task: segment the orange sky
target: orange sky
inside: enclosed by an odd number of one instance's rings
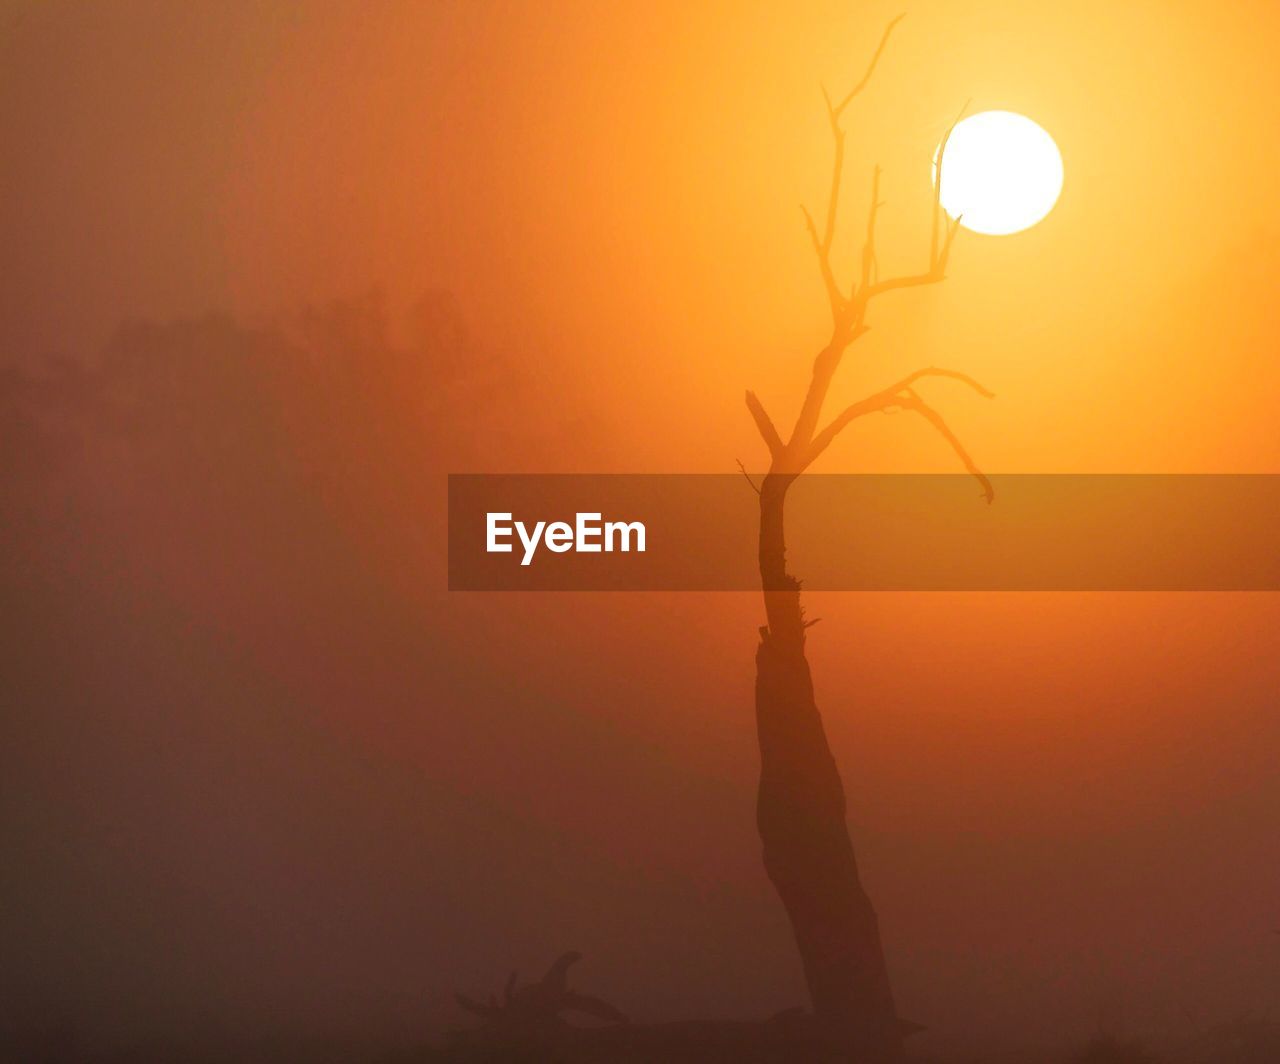
[[[792,418],[826,325],[826,308],[798,206],[821,204],[831,159],[818,82],[840,91],[860,70],[895,4],[202,4],[0,6],[0,139],[7,162],[0,217],[7,244],[0,328],[11,361],[96,350],[120,320],[227,309],[249,319],[380,286],[395,317],[425,288],[452,290],[483,347],[519,353],[556,399],[528,421],[589,421],[591,440],[535,453],[507,441],[479,445],[474,471],[727,471],[764,460],[741,393],[755,388],[779,422]],[[823,595],[811,595],[811,660],[905,1014],[961,1038],[1007,1027],[1019,1039],[1090,1029],[1100,999],[1121,998],[1135,1028],[1177,1029],[1185,1005],[1211,1019],[1275,999],[1278,842],[1277,600],[1271,595]],[[286,778],[295,758],[329,758],[363,781],[341,812],[352,840],[370,828],[370,860],[393,898],[344,948],[381,969],[363,1009],[411,1025],[408,987],[503,975],[569,945],[597,959],[598,987],[660,1016],[763,1012],[799,999],[785,927],[758,866],[751,807],[755,767],[750,661],[761,610],[755,596],[443,596],[441,559],[410,554],[416,523],[438,521],[444,469],[433,469],[389,518],[397,547],[369,551],[376,624],[299,632],[259,641],[237,625],[257,591],[171,572],[229,658],[292,705],[278,732],[205,723],[212,751],[253,744]],[[831,393],[836,407],[926,364],[966,370],[998,393],[992,403],[937,382],[928,393],[989,472],[1280,472],[1276,193],[1279,9],[1267,3],[1029,3],[913,3],[870,88],[852,109],[841,261],[853,263],[874,162],[884,166],[883,267],[918,269],[927,251],[930,154],[960,103],[1025,112],[1058,140],[1067,173],[1061,201],[1044,222],[1013,238],[959,235],[947,284],[882,300]],[[953,470],[939,439],[906,417],[862,421],[822,458],[822,470]],[[367,897],[327,863],[322,773],[296,786],[260,781],[266,834],[304,820],[319,842],[297,842],[335,898]],[[337,990],[276,944],[297,1008],[320,1013]],[[423,965],[371,944],[406,919]],[[232,890],[227,926],[255,926]],[[228,829],[229,867],[252,846]],[[475,822],[507,849],[485,857]],[[523,852],[515,823],[543,842]]]
[[[629,468],[720,469],[755,446],[738,408],[740,387],[754,385],[780,415],[798,401],[800,361],[822,336],[822,301],[796,205],[821,201],[830,154],[817,83],[845,84],[862,63],[892,5],[668,5],[386,5],[372,14],[360,7],[177,10],[101,4],[12,17],[2,129],[16,159],[4,208],[27,267],[4,317],[46,346],[103,336],[123,313],[199,312],[212,304],[261,313],[380,284],[400,304],[431,284],[455,290],[480,331],[564,373],[571,401],[620,405],[616,464]],[[1261,416],[1274,379],[1267,238],[1278,228],[1270,102],[1279,77],[1270,59],[1278,15],[1268,4],[1075,4],[1063,8],[987,2],[917,5],[851,122],[846,219],[861,221],[871,163],[885,166],[884,265],[912,266],[924,247],[929,153],[959,102],[1027,112],[1060,142],[1068,175],[1062,200],[1044,223],[1015,238],[964,238],[947,287],[886,304],[832,399],[851,396],[922,360],[959,364],[1007,399],[990,408],[959,397],[953,414],[989,467],[1001,470],[1273,470],[1277,447]],[[924,434],[878,425],[860,434],[867,447],[916,467],[938,449]],[[649,429],[651,411],[664,408],[704,428],[672,447]],[[851,262],[859,225],[847,226],[840,243]],[[39,77],[53,63],[68,77]]]

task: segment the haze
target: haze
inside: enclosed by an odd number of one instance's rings
[[[742,390],[789,418],[828,313],[797,204],[822,202],[831,150],[818,83],[843,84],[897,8],[886,4],[260,4],[8,4],[0,8],[5,529],[0,788],[0,967],[4,1033],[80,1046],[325,1040],[326,1045],[409,1046],[462,1019],[450,994],[496,990],[512,967],[532,976],[564,948],[584,951],[582,980],[639,1019],[763,1016],[803,1000],[798,961],[758,857],[750,664],[762,611],[756,595],[453,595],[444,592],[443,481],[447,471],[727,471],[764,464]],[[813,595],[810,654],[903,1013],[928,1027],[921,1049],[1063,1047],[1107,1023],[1158,1040],[1277,1001],[1280,604],[1273,595]],[[912,268],[927,249],[930,154],[961,103],[1028,114],[1054,134],[1070,176],[1042,223],[1007,239],[960,233],[946,284],[881,306],[831,396],[836,407],[931,362],[964,368],[999,397],[950,400],[947,417],[988,472],[1280,472],[1275,105],[1280,11],[1268,4],[1025,3],[915,3],[873,85],[852,110],[841,255],[854,255],[874,162],[884,167],[880,245],[886,266]],[[79,431],[67,383],[159,364],[173,418],[119,435]],[[953,470],[948,448],[906,418],[873,417],[823,457],[823,470]],[[314,391],[290,351],[331,372]],[[163,446],[198,431],[222,450]]]

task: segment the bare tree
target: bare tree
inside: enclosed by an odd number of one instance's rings
[[[872,170],[870,206],[856,281],[842,288],[832,263],[845,153],[844,112],[870,81],[900,16],[889,23],[863,77],[838,103],[823,91],[835,148],[827,211],[820,226],[806,209],[805,216],[830,306],[832,327],[829,340],[816,356],[805,399],[789,437],[784,440],[755,394],[747,392],[746,403],[770,454],[769,470],[760,487],[759,565],[767,620],[757,652],[756,708],[761,764],[757,814],[765,867],[787,911],[798,946],[817,1025],[835,1045],[865,1059],[893,1059],[901,1054],[904,1025],[898,1018],[886,968],[876,914],[862,886],[847,827],[844,789],[815,702],[805,647],[806,627],[800,600],[800,583],[785,569],[784,508],[789,486],[820,456],[847,425],[865,414],[895,410],[914,411],[940,433],[981,485],[988,503],[993,489],[939,413],[921,397],[915,386],[935,377],[959,381],[988,398],[992,394],[965,373],[931,367],[918,370],[889,387],[850,405],[820,428],[824,403],[845,351],[867,331],[866,318],[873,301],[892,292],[942,282],[960,220],[947,221],[940,206],[941,162],[946,136],[939,150],[928,266],[922,273],[880,278],[875,240],[881,169]]]

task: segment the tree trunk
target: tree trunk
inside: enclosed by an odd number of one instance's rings
[[[804,653],[804,625],[797,581],[785,572],[784,503],[794,475],[772,472],[762,485],[759,560],[768,622],[757,651],[756,711],[761,760],[757,815],[765,868],[787,911],[798,946],[816,1020],[847,1059],[887,1062],[901,1057],[902,1037],[886,969],[876,914],[862,886],[846,823],[845,794],[814,698],[810,669]]]

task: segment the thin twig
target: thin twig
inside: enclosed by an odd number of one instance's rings
[[[844,131],[838,124],[838,119],[833,112],[830,116],[835,147],[832,180],[829,191],[827,211],[822,242],[823,255],[829,256],[833,244],[843,166],[844,150]]]
[[[908,388],[916,381],[925,377],[940,377],[957,380],[968,385],[984,398],[994,398],[995,394],[969,375],[961,372],[949,369],[936,367],[927,367],[914,372],[904,379],[885,391],[897,392]]]
[[[934,200],[933,211],[930,254],[929,262],[931,270],[936,269],[939,261],[938,254],[939,225],[942,214],[941,201],[942,177],[944,154],[951,135],[972,102],[971,97],[962,107],[944,135],[937,150],[937,160],[935,166]],[[947,248],[949,251],[950,239],[954,234],[954,230],[947,240]]]
[[[741,472],[757,495],[761,495],[761,488],[757,486],[750,476],[747,472],[745,467],[739,458],[736,462]]]
[[[981,484],[985,501],[989,504],[994,500],[994,491],[990,481],[974,462],[961,442],[939,414],[913,392],[901,398],[904,408],[913,410],[924,416],[950,444],[968,472]]]
[[[840,122],[841,116],[850,103],[868,84],[885,49],[893,29],[904,16],[900,14],[889,22],[861,80],[856,84],[838,105],[834,105],[825,86],[821,86],[834,144],[834,153],[826,213],[820,235],[817,224],[807,208],[803,208],[807,225],[819,262],[835,325],[839,329],[848,303],[842,294],[831,263],[831,257],[837,221],[845,151],[845,132]]]
[[[849,104],[868,84],[884,51],[892,31],[905,16],[904,12],[895,17],[888,23],[877,48],[862,79],[853,87],[844,99],[832,112],[837,120]]]
[[[881,169],[878,164],[873,169],[871,198],[862,257],[861,277],[858,290],[868,290],[873,282],[873,273],[876,263],[875,230],[878,212],[880,206],[879,195]]]

